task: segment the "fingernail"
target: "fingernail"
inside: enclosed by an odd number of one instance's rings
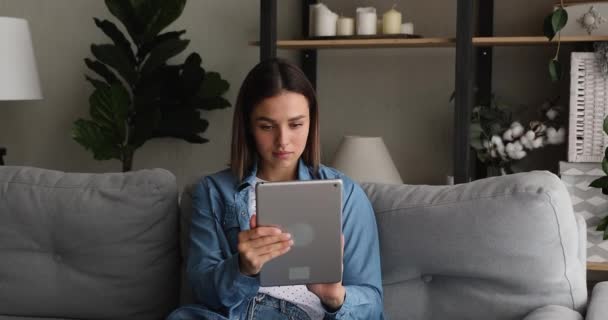
[[[290,239],[291,238],[291,234],[287,233],[285,235],[287,239]]]

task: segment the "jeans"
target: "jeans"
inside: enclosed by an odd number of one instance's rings
[[[259,293],[250,301],[246,310],[243,314],[238,315],[238,318],[231,318],[230,320],[234,319],[243,320],[311,320],[309,316],[304,311],[294,304],[283,300],[278,299],[268,295]],[[224,316],[213,312],[200,305],[187,305],[179,308],[172,312],[167,318],[167,320],[229,320]]]

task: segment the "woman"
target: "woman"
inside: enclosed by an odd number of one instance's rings
[[[188,278],[199,305],[181,307],[172,313],[168,319],[249,319],[253,317],[259,319],[383,319],[382,294],[378,237],[373,211],[367,197],[358,185],[337,170],[320,165],[319,124],[318,108],[314,90],[302,72],[295,66],[281,59],[272,59],[260,63],[250,71],[241,87],[237,100],[233,121],[231,160],[230,168],[202,179],[194,193],[189,255],[187,268]],[[257,275],[265,263],[288,252],[293,244],[290,235],[272,227],[256,227],[254,186],[259,181],[311,180],[312,179],[342,179],[344,187],[342,229],[344,239],[343,275],[342,282],[301,286],[260,287]]]

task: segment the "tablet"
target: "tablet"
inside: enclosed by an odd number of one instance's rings
[[[297,285],[319,283],[333,283],[341,281],[342,275],[341,215],[342,209],[342,180],[322,180],[279,182],[261,182],[256,185],[257,226],[276,226],[291,234],[294,243],[290,251],[264,264],[260,272],[260,286]]]

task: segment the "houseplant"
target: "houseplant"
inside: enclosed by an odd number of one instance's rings
[[[591,182],[590,187],[599,188],[601,189],[603,194],[608,195],[608,176],[603,176]],[[601,220],[596,229],[596,231],[603,231],[603,240],[608,240],[608,215]],[[606,147],[604,157],[602,163],[602,169],[604,173],[608,175],[608,147]],[[605,117],[603,124],[603,129],[606,134],[608,134],[608,117]]]
[[[471,147],[476,151],[477,157],[493,175],[502,175],[514,172],[511,167],[514,162],[523,158],[530,152],[547,145],[556,145],[565,142],[565,129],[562,125],[562,120],[560,114],[561,108],[555,104],[557,99],[545,102],[540,109],[541,119],[531,121],[526,125],[522,125],[520,121],[513,121],[511,107],[499,102],[493,95],[490,102],[491,103],[477,106],[473,109],[471,123]]]
[[[85,77],[95,88],[89,99],[91,120],[79,119],[74,123],[72,135],[77,142],[93,153],[95,160],[117,159],[121,161],[123,171],[131,170],[135,151],[150,139],[160,137],[173,137],[192,143],[204,143],[208,141],[200,135],[208,128],[208,121],[201,117],[200,111],[218,109],[230,107],[230,103],[222,97],[230,86],[217,72],[209,72],[201,67],[201,57],[196,53],[191,53],[182,64],[168,65],[167,60],[183,52],[190,42],[181,38],[185,30],[160,33],[182,14],[187,0],[105,0],[106,7],[124,26],[131,40],[113,23],[107,20],[94,19],[95,24],[112,40],[112,44],[93,44],[90,48],[95,60],[86,58],[84,63],[98,77]]]

